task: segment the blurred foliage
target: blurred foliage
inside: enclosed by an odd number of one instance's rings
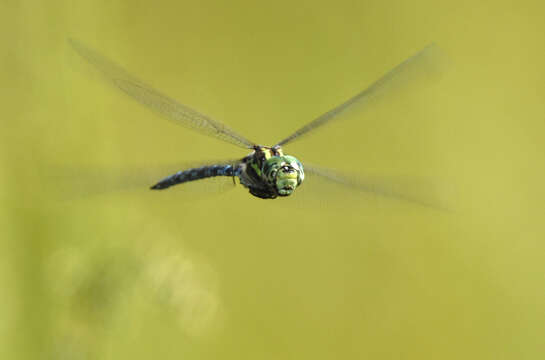
[[[538,359],[544,352],[545,316],[543,194],[545,58],[543,4],[531,1],[494,3],[409,1],[196,2],[89,1],[5,1],[0,6],[2,128],[0,140],[0,359],[335,359],[339,358],[408,359]],[[270,201],[255,199],[240,187],[218,195],[196,187],[155,193],[134,185],[160,168],[174,164],[244,156],[238,149],[163,121],[106,85],[68,46],[68,37],[76,37],[172,97],[220,120],[260,143],[270,144],[351,96],[425,45],[435,41],[451,59],[442,77],[421,83],[416,81],[363,114],[327,126],[285,150],[304,161],[377,178],[426,178],[440,185],[438,194],[455,211],[446,213],[403,202],[306,182],[293,198]],[[112,175],[129,174],[125,191]],[[167,174],[158,170],[156,180]]]

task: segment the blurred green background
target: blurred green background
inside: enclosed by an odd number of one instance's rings
[[[543,4],[535,1],[455,2],[417,1],[185,2],[105,1],[3,1],[0,5],[2,129],[0,133],[0,358],[5,359],[486,359],[541,359],[545,353],[545,227],[543,223],[545,54]],[[361,174],[431,178],[441,189],[438,194],[454,211],[447,213],[400,202],[306,183],[292,198],[267,201],[253,198],[241,187],[219,194],[183,189],[154,193],[144,187],[118,191],[95,191],[98,184],[114,185],[111,175],[142,172],[168,164],[244,156],[244,151],[165,122],[107,85],[67,44],[67,37],[75,37],[176,99],[223,121],[255,141],[268,145],[348,98],[425,45],[435,40],[449,59],[444,73],[437,79],[393,96],[353,120],[335,122],[285,150],[303,160]],[[89,181],[75,189],[66,172]],[[167,174],[155,171],[156,180]]]

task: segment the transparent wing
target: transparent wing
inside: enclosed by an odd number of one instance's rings
[[[341,185],[349,190],[373,194],[378,196],[400,200],[445,211],[449,211],[449,209],[437,199],[437,191],[433,185],[423,181],[415,184],[413,180],[410,184],[400,179],[380,177],[367,177],[343,174],[338,171],[306,164],[304,164],[304,173],[310,175],[309,179],[305,180],[305,187],[308,182],[312,184],[313,178],[317,177],[333,184]]]
[[[93,65],[103,74],[108,81],[135,100],[144,105],[165,118],[186,127],[244,148],[252,148],[253,143],[222,123],[198,112],[155,90],[131,75],[121,67],[98,53],[75,40],[69,38],[69,42],[76,52]]]
[[[428,66],[437,62],[440,53],[438,47],[434,44],[430,44],[425,48],[395,67],[382,77],[376,81],[370,86],[353,97],[331,110],[323,114],[309,123],[305,125],[278,143],[277,145],[283,146],[299,138],[313,130],[329,122],[334,119],[341,117],[342,114],[354,109],[360,109],[373,100],[379,97],[387,88],[407,82],[410,76],[420,70],[427,70]]]
[[[240,163],[241,159],[225,160],[217,161],[205,161],[201,162],[163,165],[150,165],[132,166],[127,168],[96,166],[87,167],[64,165],[51,165],[47,167],[47,173],[41,175],[49,184],[53,184],[52,192],[59,193],[60,200],[71,200],[86,197],[92,197],[105,194],[112,194],[120,192],[139,192],[153,196],[160,196],[157,192],[151,191],[150,187],[162,179],[181,170],[219,164],[227,164],[236,166]],[[174,187],[170,190],[162,193],[183,193],[185,200],[188,196],[193,198],[208,194],[218,193],[234,187],[233,178],[221,176],[186,183]]]

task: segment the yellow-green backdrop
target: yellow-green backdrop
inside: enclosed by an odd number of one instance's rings
[[[532,1],[280,1],[266,2],[244,1],[2,1],[0,5],[1,73],[0,184],[0,359],[541,359],[545,353],[545,294],[544,161],[545,28],[543,3]],[[325,186],[313,188],[309,180],[293,198],[264,201],[252,197],[240,186],[225,193],[192,187],[157,193],[127,185],[149,170],[173,163],[244,156],[244,151],[166,122],[109,87],[67,44],[68,37],[77,38],[175,98],[223,121],[255,141],[268,145],[357,92],[424,45],[436,41],[447,58],[443,73],[428,83],[412,87],[352,119],[333,123],[289,147],[289,152],[304,160],[364,175],[431,180],[452,211],[444,212]],[[127,180],[125,189],[114,178]],[[155,181],[167,174],[157,170]]]

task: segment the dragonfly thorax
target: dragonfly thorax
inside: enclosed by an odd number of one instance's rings
[[[247,169],[241,177],[241,183],[248,187],[253,195],[263,198],[275,198],[278,196],[288,196],[292,194],[298,186],[300,186],[304,179],[304,174],[303,167],[300,161],[294,157],[289,155],[284,155],[281,147],[277,145],[273,147],[257,146],[254,147],[254,152],[247,157]]]

